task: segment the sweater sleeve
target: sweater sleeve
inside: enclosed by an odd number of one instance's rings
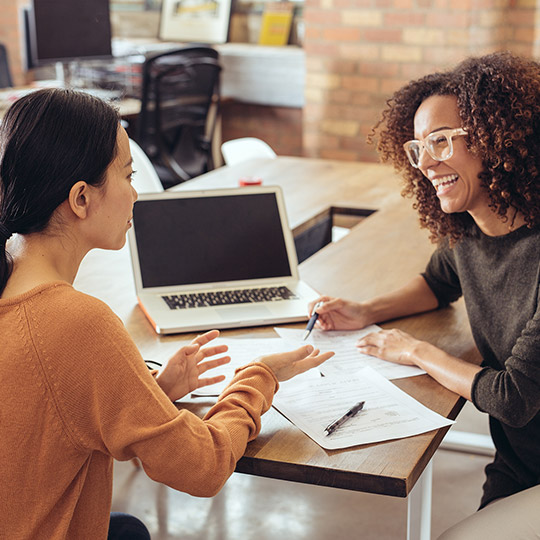
[[[232,382],[203,420],[186,410],[178,410],[161,389],[146,366],[139,352],[121,322],[106,305],[93,298],[77,293],[80,297],[75,309],[72,302],[58,313],[53,329],[34,328],[35,339],[40,341],[41,361],[45,380],[67,435],[80,452],[100,451],[122,461],[138,456],[149,477],[177,489],[198,496],[214,496],[233,472],[237,461],[243,455],[247,442],[255,438],[260,430],[260,416],[269,409],[278,384],[273,373],[263,364],[251,364],[237,372]],[[33,320],[40,321],[39,314]]]
[[[486,412],[503,423],[512,427],[517,428],[525,426],[540,410],[540,304],[532,319],[528,321],[520,336],[511,351],[511,355],[505,362],[505,369],[499,370],[489,367],[485,367],[477,373],[473,381],[472,390],[472,401],[480,410]]]
[[[433,253],[424,273],[422,275],[438,300],[440,308],[448,306],[452,302],[456,301],[462,294],[461,286],[456,267],[453,251],[449,248],[445,246],[441,246]]]

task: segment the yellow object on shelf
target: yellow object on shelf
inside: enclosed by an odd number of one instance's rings
[[[287,2],[274,2],[266,5],[262,18],[261,30],[259,37],[259,45],[265,45],[283,46],[288,43],[293,16],[293,8],[291,3]]]

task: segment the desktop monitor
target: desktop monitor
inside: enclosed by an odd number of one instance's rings
[[[109,0],[33,0],[32,5],[28,12],[28,20],[26,26],[30,60],[29,64],[34,67],[59,62],[65,62],[88,59],[110,58],[112,54]]]

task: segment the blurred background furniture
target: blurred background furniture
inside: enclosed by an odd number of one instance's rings
[[[219,53],[210,47],[196,45],[181,48],[150,56],[145,61],[142,68],[142,82],[141,111],[138,117],[135,139],[155,166],[164,187],[169,187],[190,179],[213,169],[212,144],[219,109],[220,91],[220,72]]]
[[[0,88],[12,87],[13,85],[9,64],[6,47],[0,43]]]
[[[163,185],[153,165],[144,152],[136,142],[131,139],[129,141],[131,154],[133,161],[132,166],[135,173],[133,177],[133,186],[138,193],[151,193],[163,191]]]
[[[233,139],[222,144],[221,149],[224,161],[226,165],[232,165],[249,159],[262,158],[275,158],[276,154],[272,148],[265,142],[260,139],[252,137],[244,137],[246,138]]]

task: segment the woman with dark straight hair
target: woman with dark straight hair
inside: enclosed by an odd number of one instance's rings
[[[181,349],[157,372],[151,374],[120,320],[101,301],[77,291],[71,286],[83,257],[93,248],[120,249],[131,226],[132,211],[137,195],[131,184],[132,164],[127,133],[120,125],[117,112],[101,100],[80,92],[50,89],[37,91],[18,100],[8,111],[0,127],[0,330],[3,336],[0,351],[0,382],[2,406],[0,410],[0,509],[2,537],[22,539],[107,538],[149,539],[147,528],[135,517],[110,513],[113,459],[128,460],[137,457],[150,478],[196,496],[214,496],[232,473],[247,444],[260,431],[260,417],[270,406],[279,382],[318,365],[331,356],[305,346],[290,352],[265,356],[240,369],[203,420],[172,403],[201,386],[219,382],[224,377],[201,377],[206,371],[229,361],[226,345],[211,346],[219,331],[206,332]]]
[[[98,100],[88,99],[86,95],[74,92],[52,91],[38,91],[12,107],[5,117],[0,127],[2,135],[0,140],[2,157],[0,165],[1,190],[0,207],[0,246],[3,247],[12,233],[26,234],[40,232],[48,225],[54,211],[68,196],[75,179],[84,179],[88,185],[98,187],[104,183],[106,169],[116,154],[116,139],[119,120],[118,113]],[[11,265],[8,255],[4,249],[0,249],[0,293],[5,288]],[[51,141],[51,134],[55,134],[55,140]]]

